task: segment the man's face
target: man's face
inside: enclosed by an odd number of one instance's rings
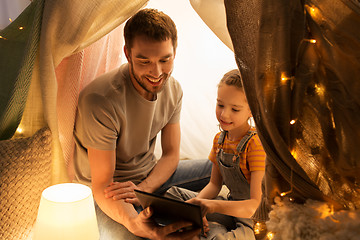
[[[124,48],[127,59],[129,63],[131,80],[135,88],[141,96],[150,101],[156,99],[157,93],[161,91],[164,85],[170,76],[173,69],[173,66],[175,54],[171,39],[164,41],[155,41],[144,36],[135,36],[132,47],[129,52],[126,48]]]

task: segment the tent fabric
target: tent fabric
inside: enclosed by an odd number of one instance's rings
[[[232,45],[228,44],[228,40],[218,35],[234,51],[237,64],[241,72],[245,90],[261,140],[267,153],[266,172],[263,187],[264,198],[254,218],[262,220],[266,219],[276,196],[284,191],[298,202],[313,199],[328,202],[337,209],[358,209],[360,204],[359,171],[359,116],[360,34],[360,3],[356,0],[343,0],[339,1],[319,0],[290,1],[286,0],[271,1],[261,0],[225,0],[226,22]],[[78,93],[90,78],[119,64],[119,58],[109,54],[118,40],[119,28],[110,33],[140,8],[146,5],[147,0],[100,0],[76,1],[34,0],[21,16],[1,32],[1,36],[13,29],[16,40],[8,36],[0,40],[0,52],[12,51],[17,57],[7,62],[1,58],[1,114],[1,133],[5,140],[15,131],[20,119],[24,130],[22,136],[30,136],[47,124],[52,131],[52,183],[68,181],[66,165],[71,159],[71,135]],[[194,8],[216,34],[226,35],[226,31],[219,31],[211,27],[216,21],[209,21],[218,15],[211,12],[204,13],[200,10],[205,6],[192,4]],[[15,25],[20,22],[24,23],[25,31],[18,31]],[[111,63],[103,69],[86,67]],[[36,30],[29,32],[31,25],[40,28],[41,36]],[[12,102],[16,102],[17,108],[8,106]],[[7,115],[11,116],[11,121],[4,121]],[[101,54],[101,59],[94,59]],[[97,46],[89,46],[96,42]]]
[[[22,12],[22,14],[6,28],[0,31],[0,69],[1,77],[0,100],[0,139],[2,140],[11,138],[17,128],[22,116],[26,102],[26,97],[29,91],[31,75],[35,64],[36,57],[40,36],[42,14],[42,10],[45,2],[40,0],[33,3]]]
[[[123,23],[120,26],[116,28],[96,42],[85,48],[85,49],[62,60],[55,70],[58,87],[57,96],[57,118],[59,130],[59,136],[65,163],[70,179],[73,179],[73,153],[75,144],[73,137],[73,131],[75,119],[78,97],[81,89],[98,76],[115,68],[121,65],[123,57],[122,51],[123,47]]]
[[[360,10],[359,1],[335,1],[323,0],[289,1],[285,0],[275,1],[250,0],[245,1],[225,0],[228,28],[233,44],[237,62],[242,75],[245,90],[261,140],[267,154],[266,173],[264,181],[264,199],[254,218],[266,221],[270,205],[274,203],[274,198],[284,192],[298,202],[303,202],[307,199],[326,201],[337,209],[358,209],[360,205],[359,173],[360,169],[360,153],[359,149],[360,133],[358,127],[360,119],[359,108],[360,41]]]
[[[61,141],[62,136],[59,132],[58,113],[58,99],[64,97],[57,94],[69,92],[65,89],[69,86],[57,81],[55,69],[66,58],[81,51],[104,36],[117,27],[135,12],[147,4],[147,0],[134,0],[130,1],[118,0],[106,0],[76,1],[66,0],[60,1],[50,0],[44,1],[34,0],[28,8],[41,10],[42,17],[32,18],[25,18],[24,15],[33,14],[32,10],[22,12],[22,18],[29,19],[24,26],[27,30],[27,24],[37,26],[41,24],[41,35],[35,46],[26,43],[31,40],[28,36],[22,36],[25,45],[24,56],[36,56],[31,69],[25,63],[23,68],[19,66],[2,68],[1,72],[12,71],[16,72],[11,75],[1,75],[6,77],[2,78],[2,85],[8,81],[13,81],[21,70],[30,72],[24,80],[27,84],[28,94],[22,94],[22,100],[26,99],[26,105],[20,106],[16,115],[8,126],[13,128],[5,127],[3,132],[9,131],[14,132],[21,118],[20,126],[25,130],[20,136],[32,136],[38,129],[48,125],[51,130],[53,139],[52,183],[69,182]],[[7,43],[0,46],[2,51],[16,51],[15,39],[8,38],[0,40]],[[73,97],[70,102],[69,116],[73,114],[75,110],[76,96]],[[12,85],[1,91],[16,91],[24,85]],[[5,116],[15,108],[8,108],[1,116]],[[15,21],[2,31],[6,31],[14,25]],[[37,4],[44,6],[37,8]],[[12,96],[5,96],[5,100]],[[12,136],[7,134],[6,139]],[[65,88],[59,90],[59,86]],[[69,79],[58,79],[65,81]],[[66,119],[66,115],[61,117]],[[3,126],[3,120],[0,125]]]
[[[106,34],[122,23],[136,11],[145,5],[147,1],[141,0],[132,1],[110,0],[105,1],[101,0],[84,1],[75,1],[68,0],[64,1],[46,1],[45,4],[41,34],[40,45],[39,69],[41,74],[40,77],[41,94],[44,104],[44,117],[46,122],[52,131],[54,139],[59,141],[54,141],[54,155],[59,157],[53,160],[53,181],[57,182],[66,181],[68,176],[65,168],[65,162],[64,157],[60,143],[60,138],[58,126],[57,112],[58,84],[56,80],[55,69],[63,59],[83,49],[98,40]]]

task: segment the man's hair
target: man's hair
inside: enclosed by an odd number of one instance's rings
[[[220,81],[219,85],[220,84],[224,83],[230,86],[234,86],[240,89],[243,89],[243,85],[241,79],[240,71],[238,69],[234,69],[224,74],[224,75]]]
[[[125,46],[129,51],[133,45],[133,41],[136,36],[140,36],[142,35],[154,40],[159,41],[165,41],[171,39],[175,52],[177,45],[177,30],[174,22],[169,16],[162,12],[155,9],[142,9],[130,18],[126,23],[124,29]]]

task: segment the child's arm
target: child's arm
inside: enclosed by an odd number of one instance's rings
[[[209,211],[207,206],[203,204],[203,201],[210,199],[213,199],[218,196],[219,193],[222,187],[223,180],[219,169],[217,165],[218,164],[213,164],[210,180],[208,184],[204,187],[196,197],[189,200],[187,202],[201,206],[201,209],[203,217],[204,228],[204,232],[208,232],[208,224],[205,216]]]
[[[213,164],[210,180],[208,184],[203,188],[197,196],[197,198],[212,199],[218,196],[219,193],[222,187],[222,182],[223,182],[221,174],[217,164]]]
[[[196,198],[196,202],[192,202],[202,206],[203,209],[206,209],[206,213],[213,213],[215,212],[236,217],[249,218],[253,215],[257,208],[260,202],[261,198],[261,185],[262,179],[264,175],[264,171],[252,171],[251,174],[250,195],[250,199],[241,201],[216,200],[202,199],[198,197]]]

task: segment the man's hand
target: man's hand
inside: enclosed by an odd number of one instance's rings
[[[139,228],[134,232],[137,236],[137,231],[139,231],[139,236],[143,236],[140,232],[146,233],[143,237],[149,238],[155,240],[186,240],[199,239],[199,236],[201,229],[197,229],[185,230],[184,229],[191,227],[193,223],[181,221],[170,224],[166,226],[160,226],[153,221],[151,217],[153,213],[152,209],[148,207],[141,212],[138,216],[135,221],[135,225]]]
[[[111,198],[114,200],[120,200],[124,198],[125,202],[133,204],[139,206],[140,204],[135,194],[134,189],[141,190],[140,188],[136,186],[133,182],[129,181],[125,182],[113,182],[104,190],[106,199],[107,198]]]

